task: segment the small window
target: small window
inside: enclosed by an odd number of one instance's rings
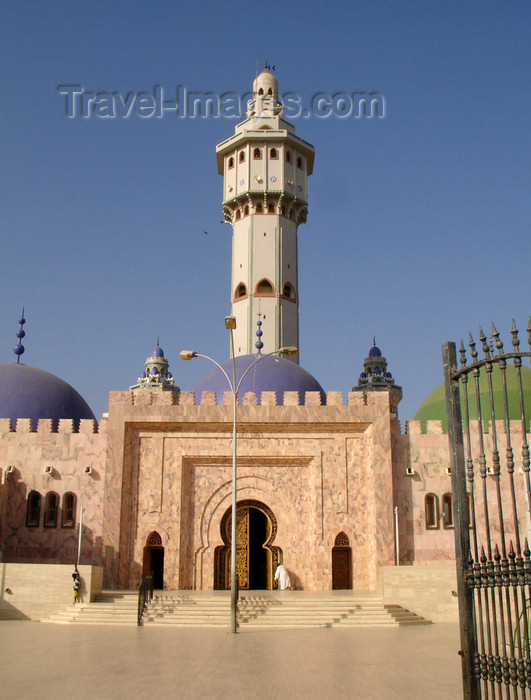
[[[283,288],[282,295],[283,296],[290,299],[295,300],[295,292],[293,286],[288,282],[289,283],[285,283]]]
[[[258,214],[262,214],[263,212],[263,207],[261,203],[257,203],[255,207],[255,212]]]
[[[275,207],[274,203],[269,203],[268,206],[268,214],[275,214]]]
[[[258,160],[262,158],[262,152],[260,148],[255,148],[253,152],[253,159]]]
[[[439,508],[438,499],[436,495],[431,493],[425,495],[425,507],[426,529],[438,529],[439,525]]]
[[[263,88],[261,86],[258,91],[258,95],[261,96],[264,94]]]
[[[245,152],[241,151],[239,155],[239,163],[244,163],[245,161]]]
[[[256,294],[262,294],[266,295],[273,294],[274,292],[272,284],[265,278],[258,282],[256,289]]]
[[[290,151],[288,150],[286,153],[286,162],[288,163],[292,163],[292,155]]]
[[[249,206],[247,205],[245,205],[244,210],[244,216],[248,216],[249,214]]]
[[[453,498],[451,493],[445,493],[442,498],[442,516],[443,528],[447,529],[451,529],[454,527],[453,514]]]
[[[299,169],[303,169],[304,163],[303,164],[303,159],[300,157],[298,157],[297,160],[297,166]]]
[[[281,207],[281,214],[284,218],[286,215],[286,208],[283,204]]]
[[[235,299],[247,296],[247,289],[245,284],[244,283],[240,283],[236,289],[235,295]]]
[[[75,526],[76,516],[76,496],[72,493],[65,493],[63,497],[62,506],[62,519],[61,524],[63,528],[72,528]]]
[[[234,158],[232,157],[231,156],[228,160],[228,169],[230,169],[234,167]]]
[[[278,152],[276,148],[271,148],[270,151],[270,159],[274,160],[278,159]]]
[[[235,219],[238,220],[241,218],[241,212],[239,208],[236,212]]]
[[[44,519],[43,526],[49,528],[53,528],[57,526],[57,521],[59,502],[59,496],[53,492],[49,492],[46,496],[45,500],[44,513]]]
[[[29,527],[38,527],[40,520],[41,496],[37,491],[31,491],[28,496],[27,500],[27,504],[26,525]]]
[[[154,531],[148,536],[147,541],[147,546],[162,546],[162,539],[160,535],[157,531]]]
[[[271,86],[268,90],[268,93],[266,93],[270,96],[274,95],[273,94],[273,92]]]

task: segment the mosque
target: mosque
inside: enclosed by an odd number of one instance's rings
[[[247,371],[240,387],[238,413],[237,570],[241,589],[273,589],[276,565],[285,563],[294,588],[314,591],[334,589],[378,590],[386,580],[412,588],[412,575],[424,582],[430,571],[454,571],[453,512],[444,398],[441,386],[426,400],[414,419],[401,426],[397,412],[402,393],[375,341],[360,364],[359,380],[345,398],[342,390],[326,390],[299,365],[297,231],[308,215],[307,180],[314,168],[314,147],[296,134],[295,126],[284,120],[276,79],[267,68],[255,79],[246,119],[216,148],[218,171],[223,178],[223,218],[233,229],[231,297],[232,338],[237,380]],[[20,319],[14,363],[0,364],[0,552],[3,563],[70,564],[76,561],[80,512],[83,507],[81,563],[102,568],[104,588],[135,589],[146,572],[152,571],[157,588],[210,590],[230,588],[231,488],[233,397],[224,374],[216,367],[191,391],[178,388],[159,342],[146,360],[143,374],[130,389],[110,393],[108,411],[98,422],[83,397],[58,377],[22,363],[25,317]],[[531,370],[525,369],[527,400],[531,405]],[[514,423],[513,440],[517,442],[521,424]],[[223,367],[231,375],[231,358]],[[488,424],[482,430],[488,443]]]

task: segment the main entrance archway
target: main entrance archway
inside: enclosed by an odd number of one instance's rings
[[[282,550],[273,544],[277,530],[277,521],[271,509],[262,502],[254,500],[245,500],[237,503],[236,538],[236,571],[238,578],[239,588],[249,590],[271,589],[277,585],[272,579],[277,566],[282,562]],[[230,506],[223,515],[220,526],[220,533],[224,544],[215,548],[214,589],[230,590],[231,514]]]

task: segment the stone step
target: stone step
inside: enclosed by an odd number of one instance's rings
[[[286,628],[313,628],[367,626],[395,626],[431,623],[396,605],[385,605],[374,595],[359,595],[301,594],[297,592],[275,593],[240,593],[238,608],[238,619],[240,627],[281,629]],[[229,593],[215,594],[188,592],[158,591],[144,613],[143,623],[148,626],[207,627],[230,626],[230,597]],[[48,617],[43,621],[59,624],[91,624],[136,625],[138,600],[137,593],[108,591],[98,595],[94,602],[78,604]]]

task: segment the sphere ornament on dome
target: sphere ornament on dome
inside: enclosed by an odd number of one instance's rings
[[[264,355],[249,371],[244,378],[239,391],[239,404],[247,392],[255,393],[259,404],[261,400],[261,393],[267,391],[275,391],[278,405],[283,405],[284,391],[298,391],[300,405],[305,405],[305,392],[316,391],[320,392],[322,405],[326,404],[326,394],[317,380],[303,368],[286,358],[273,355]],[[212,391],[216,392],[216,404],[222,405],[224,392],[230,391],[226,378],[218,368],[214,368],[195,386],[195,404],[200,405],[202,392]],[[244,373],[258,357],[257,353],[237,356],[235,362],[237,384]],[[232,360],[227,360],[222,366],[228,374],[232,375]]]
[[[20,341],[20,340],[24,338],[26,334],[23,327],[26,322],[24,315],[24,308],[23,306],[21,317],[19,320],[20,328],[16,332],[16,336],[19,340],[19,342],[14,346],[13,351],[17,358],[17,363],[19,363],[21,355],[25,353],[25,347]]]

